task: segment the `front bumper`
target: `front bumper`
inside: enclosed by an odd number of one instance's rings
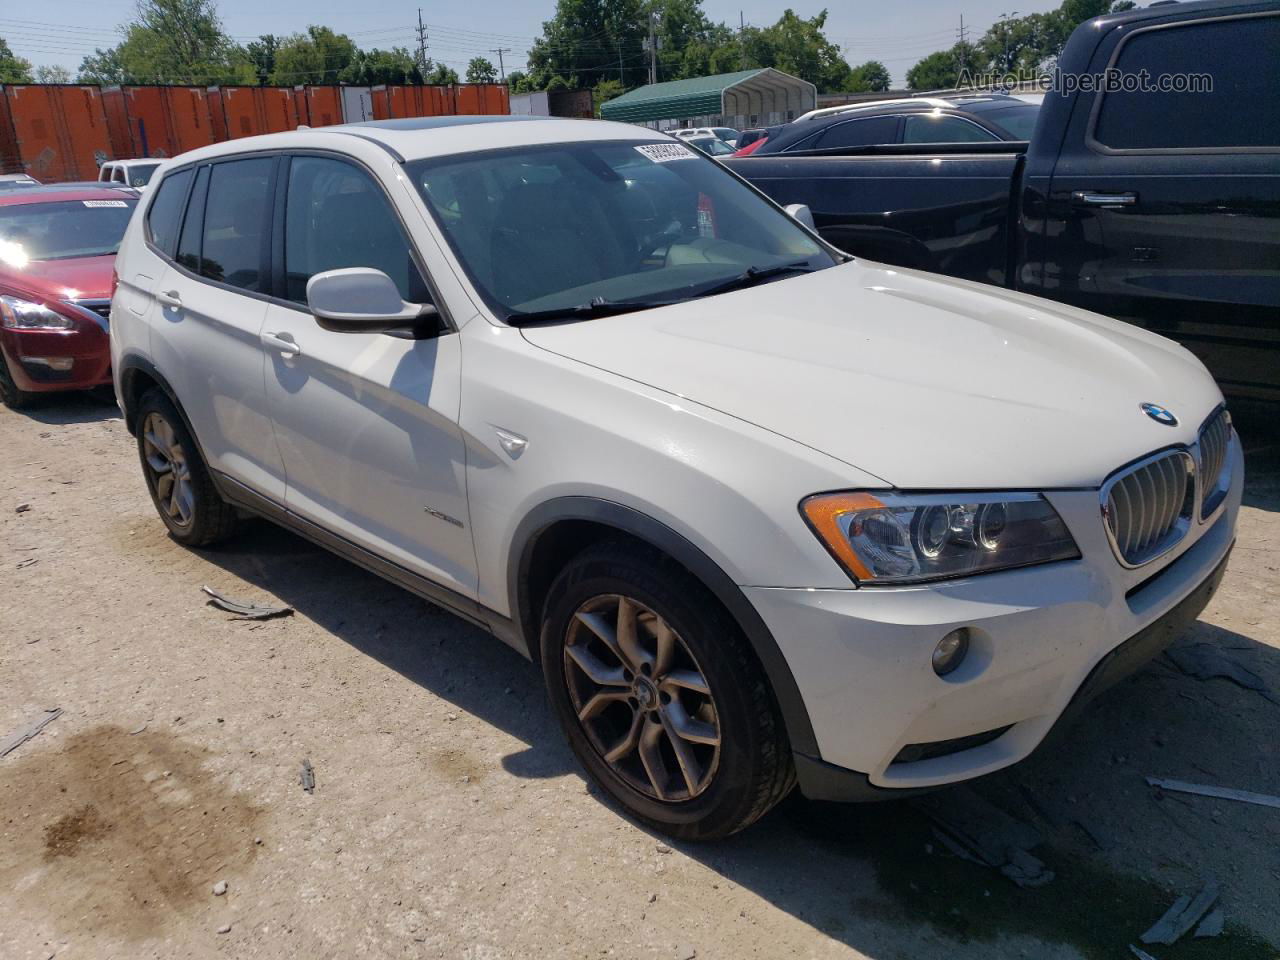
[[[0,345],[10,373],[19,389],[28,392],[84,390],[111,383],[111,369],[108,338],[106,332],[91,324],[70,331],[5,329],[0,332]],[[43,358],[47,357],[72,358],[71,370],[52,370],[46,365],[27,358]]]
[[[1073,714],[1106,686],[1142,665],[1195,619],[1220,581],[1232,544],[1243,484],[1243,458],[1237,441],[1232,441],[1232,489],[1222,506],[1164,559],[1134,571],[1121,568],[1106,541],[1096,491],[1072,491],[1047,494],[1077,540],[1083,559],[926,586],[837,590],[747,588],[745,592],[779,642],[801,692],[813,726],[820,756],[796,756],[802,792],[817,799],[871,799],[945,785],[994,772],[1027,757],[1066,714]],[[960,668],[943,678],[934,674],[929,661],[934,646],[950,629],[970,627],[972,648]]]

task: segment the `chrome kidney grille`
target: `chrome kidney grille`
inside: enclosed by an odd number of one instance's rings
[[[1126,566],[1135,567],[1153,560],[1177,544],[1189,529],[1195,505],[1195,462],[1187,451],[1169,451],[1143,460],[1107,481],[1102,491],[1103,511],[1108,533],[1117,555]]]
[[[1229,472],[1226,468],[1230,437],[1232,431],[1230,416],[1224,408],[1215,413],[1205,424],[1201,431],[1198,442],[1199,474],[1203,488],[1200,519],[1205,519],[1213,513],[1225,498],[1229,488]]]
[[[1207,420],[1192,448],[1164,451],[1137,462],[1109,478],[1101,490],[1102,511],[1109,538],[1119,560],[1127,567],[1137,567],[1150,562],[1172,549],[1186,536],[1194,520],[1207,521],[1221,506],[1230,488],[1229,452],[1232,429],[1229,413],[1222,407]]]

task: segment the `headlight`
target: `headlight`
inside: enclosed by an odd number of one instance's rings
[[[801,512],[824,545],[856,581],[866,584],[918,583],[1080,557],[1075,542],[1053,507],[1041,495],[1030,493],[954,494],[875,494],[852,492],[814,495],[801,502]]]
[[[0,296],[0,323],[3,327],[13,329],[43,330],[72,329],[76,323],[71,319],[53,311],[42,305],[9,296]]]

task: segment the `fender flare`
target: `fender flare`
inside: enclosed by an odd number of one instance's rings
[[[532,609],[527,585],[529,568],[538,538],[557,522],[565,520],[590,521],[619,530],[649,544],[679,562],[719,600],[743,632],[763,666],[780,709],[793,752],[818,756],[816,738],[801,693],[789,666],[769,628],[735,582],[695,544],[669,526],[629,506],[594,496],[567,496],[546,501],[527,513],[516,529],[508,559],[508,597],[516,630],[523,634],[530,654],[537,658],[536,614]]]

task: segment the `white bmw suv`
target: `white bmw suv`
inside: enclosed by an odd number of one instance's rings
[[[116,389],[159,515],[178,542],[197,547],[224,538],[250,513],[282,524],[479,625],[541,664],[554,711],[588,773],[634,815],[682,838],[718,837],[750,825],[793,787],[823,800],[884,798],[980,776],[1025,758],[1066,715],[1155,654],[1202,610],[1221,578],[1232,544],[1243,479],[1242,455],[1219,391],[1201,364],[1179,345],[1126,324],[1004,290],[850,259],[720,165],[672,138],[623,124],[533,118],[451,117],[351,125],[238,140],[188,153],[165,166],[134,217],[120,251],[110,327]]]

